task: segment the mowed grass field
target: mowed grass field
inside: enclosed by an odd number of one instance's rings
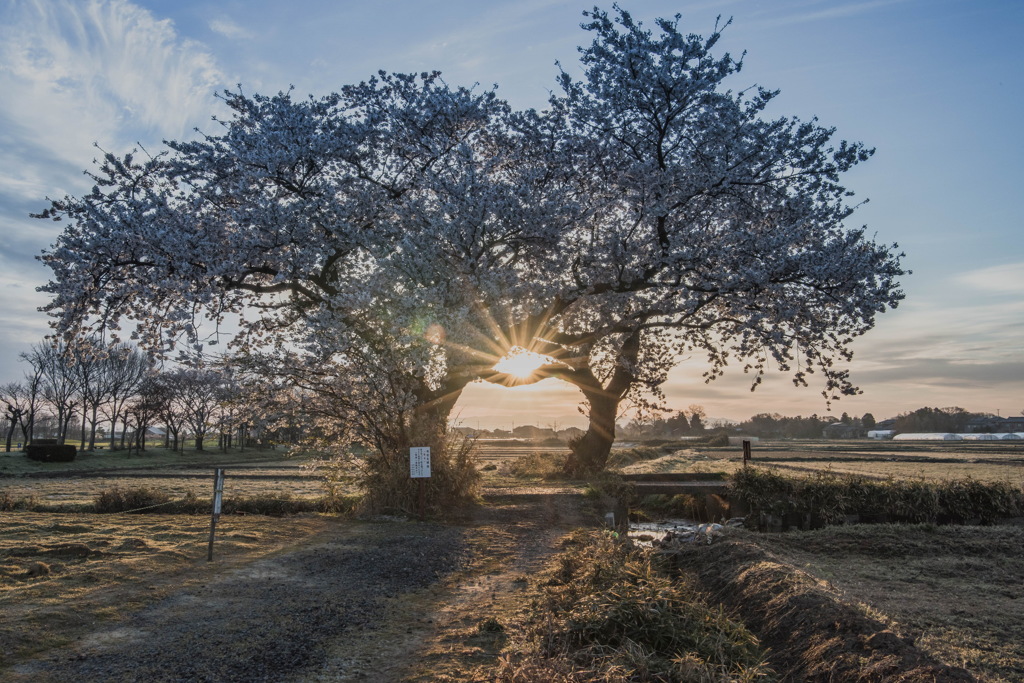
[[[70,510],[91,505],[102,491],[117,488],[123,489],[148,488],[178,499],[191,495],[202,499],[211,497],[213,470],[219,466],[226,471],[224,496],[228,498],[270,496],[314,499],[323,495],[322,478],[309,466],[312,459],[304,456],[286,457],[284,450],[233,450],[227,453],[211,450],[201,452],[190,450],[180,453],[154,447],[141,454],[128,455],[125,451],[102,451],[80,454],[72,463],[41,463],[29,460],[20,452],[0,453],[0,496],[47,506],[65,506]],[[497,445],[479,444],[478,463],[481,468],[536,453],[566,450],[556,446],[502,441]],[[491,469],[484,472],[486,483],[502,484]]]
[[[213,488],[212,471],[190,468],[181,470],[115,472],[99,475],[44,478],[20,478],[0,481],[0,487],[13,499],[32,499],[37,503],[49,506],[67,506],[71,508],[92,504],[101,491],[117,488],[124,490],[139,488],[153,489],[178,500],[192,495],[200,499],[211,497]],[[301,470],[298,465],[290,467],[274,466],[257,468],[246,465],[226,468],[224,496],[229,497],[250,497],[270,495],[282,497],[315,498],[323,494],[320,478],[314,474]]]
[[[149,447],[140,454],[136,451],[118,450],[98,450],[94,452],[79,452],[75,460],[69,463],[46,463],[29,460],[21,451],[0,452],[0,478],[31,474],[35,475],[51,473],[98,473],[113,470],[144,470],[193,467],[204,468],[226,466],[238,463],[251,464],[293,463],[286,456],[286,449],[230,449],[227,453],[211,448],[200,452],[190,448],[180,452],[158,447]]]

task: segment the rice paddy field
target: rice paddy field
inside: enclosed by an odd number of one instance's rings
[[[972,478],[983,482],[1006,481],[1024,487],[1024,442],[874,442],[865,440],[823,441],[762,441],[753,445],[752,464],[795,474],[828,470],[838,474],[853,474],[882,479],[889,478],[938,480]],[[730,473],[743,466],[741,447],[687,447],[682,443],[677,450],[671,443],[658,447],[654,458],[638,460],[622,469],[629,472],[655,472],[718,471]]]
[[[21,452],[0,453],[0,491],[14,499],[30,499],[39,504],[77,506],[90,504],[103,489],[151,488],[177,499],[187,496],[209,497],[212,487],[212,469],[222,466],[227,471],[225,497],[250,497],[264,495],[312,499],[323,494],[320,476],[309,468],[310,458],[285,458],[283,451],[270,450],[221,453],[212,451],[176,453],[155,448],[138,457],[115,451],[81,455],[73,463],[40,463],[27,460]],[[882,479],[889,478],[938,480],[972,478],[982,482],[1003,481],[1024,487],[1024,442],[877,442],[865,440],[821,441],[760,441],[753,446],[753,464],[795,474],[828,470],[838,474],[852,474]],[[626,442],[615,444],[612,460],[622,472],[732,472],[742,467],[742,447],[707,447],[678,442],[648,446]],[[479,466],[484,469],[485,485],[506,485],[500,464],[537,454],[567,452],[565,445],[511,440],[481,441],[477,442]]]
[[[560,452],[568,452],[568,447],[564,444],[556,444],[544,442],[519,441],[511,439],[504,439],[500,440],[477,440],[478,456],[481,465],[498,464],[507,460],[516,459],[534,454]]]

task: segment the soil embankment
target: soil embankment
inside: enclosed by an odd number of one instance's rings
[[[769,650],[769,661],[785,681],[898,681],[902,683],[931,683],[935,681],[975,681],[974,677],[964,669],[941,664],[861,609],[844,601],[827,584],[779,560],[752,543],[728,538],[710,546],[691,544],[666,553],[677,569],[695,578],[710,597],[738,616]]]

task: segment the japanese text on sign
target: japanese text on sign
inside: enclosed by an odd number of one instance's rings
[[[410,450],[410,478],[428,478],[431,476],[430,465],[430,447],[412,447]]]

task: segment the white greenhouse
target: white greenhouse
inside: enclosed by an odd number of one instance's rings
[[[893,438],[896,433],[895,430],[871,430],[867,432],[867,438],[872,439],[880,440],[884,440]]]
[[[893,437],[893,441],[950,441],[963,440],[960,435],[952,433],[901,433]]]
[[[972,441],[994,441],[999,440],[997,436],[993,434],[981,433],[971,433],[959,435],[963,440]]]
[[[991,435],[995,437],[1000,440],[1017,440],[1024,439],[1024,435],[1018,433],[1014,433],[995,433]]]

